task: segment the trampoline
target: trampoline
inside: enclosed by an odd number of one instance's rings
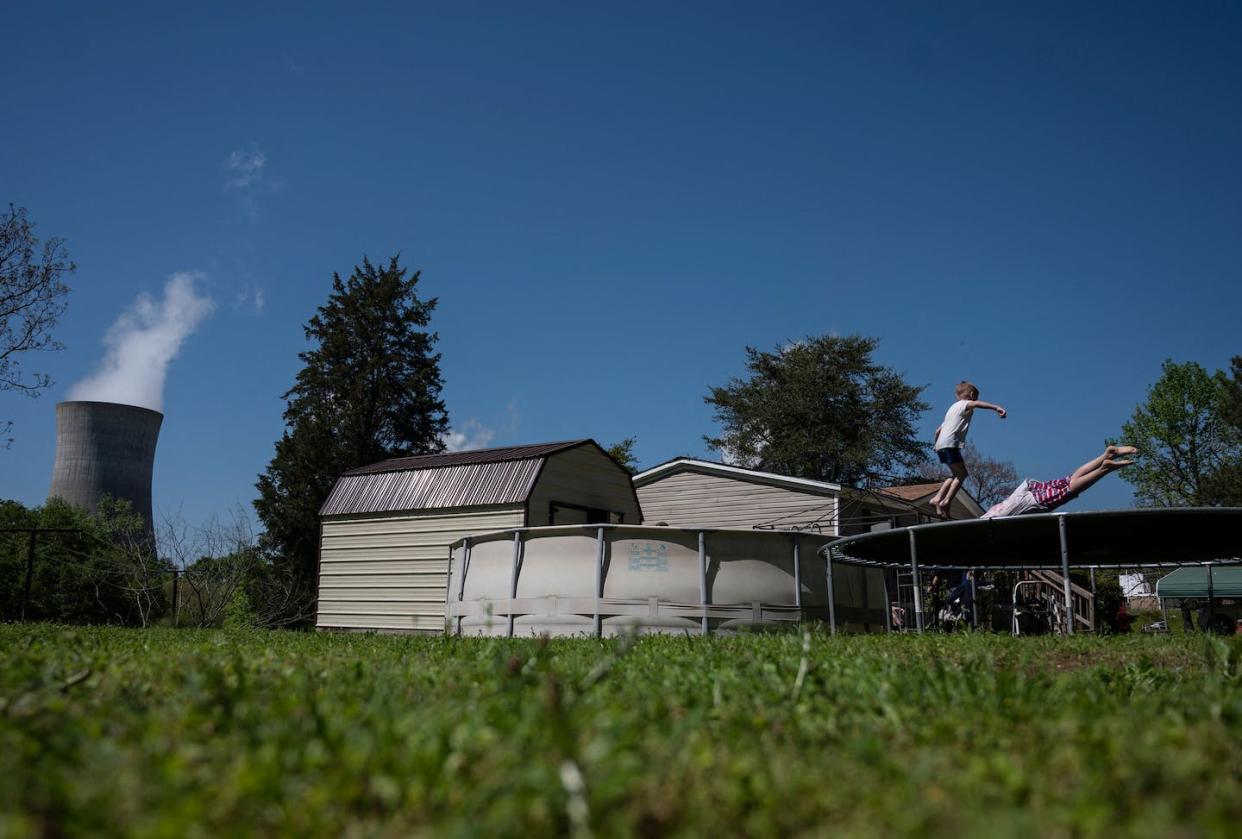
[[[913,574],[915,623],[918,630],[923,628],[920,575],[924,571],[959,570],[1057,570],[1063,578],[1068,633],[1073,631],[1070,568],[1136,568],[1238,563],[1242,558],[1242,508],[1163,508],[1119,511],[1052,512],[1005,518],[968,520],[909,526],[843,538],[820,549],[827,562],[830,589],[835,564],[906,570]]]

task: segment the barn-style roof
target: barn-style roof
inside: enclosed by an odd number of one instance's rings
[[[353,475],[437,468],[474,464],[493,463],[540,458],[591,442],[588,438],[576,440],[496,448],[471,450],[394,458],[347,471],[344,475]]]
[[[528,498],[546,458],[557,453],[585,445],[598,446],[591,439],[394,458],[348,471],[339,478],[320,511],[321,516],[343,515],[405,510],[484,506],[522,503]]]

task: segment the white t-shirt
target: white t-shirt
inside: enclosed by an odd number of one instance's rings
[[[1046,510],[1038,501],[1029,487],[1030,479],[1024,479],[1012,493],[1003,501],[990,508],[981,518],[986,519],[1016,516],[1034,512],[1042,512]]]
[[[970,425],[973,409],[970,405],[968,400],[959,400],[949,407],[934,446],[936,451],[948,448],[959,448],[964,445]]]

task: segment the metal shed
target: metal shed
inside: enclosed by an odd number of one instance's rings
[[[628,472],[591,439],[578,440],[392,459],[349,471],[339,478],[320,511],[321,527],[317,628],[326,629],[440,633],[445,629],[445,598],[450,544],[468,535],[532,526],[592,524],[641,524],[643,515]]]

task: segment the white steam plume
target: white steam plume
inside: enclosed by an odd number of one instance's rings
[[[122,403],[162,411],[164,384],[168,365],[177,354],[184,340],[215,307],[212,300],[197,293],[194,283],[204,275],[196,272],[183,272],[169,275],[162,300],[155,300],[144,291],[112,325],[103,339],[107,352],[97,372],[76,384],[69,390],[68,399]]]

